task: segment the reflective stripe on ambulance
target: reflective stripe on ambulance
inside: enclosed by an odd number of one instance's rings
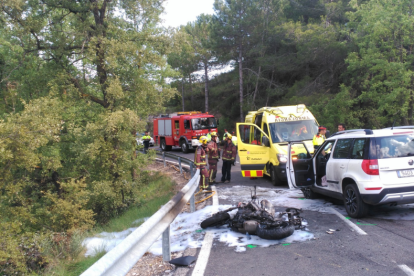
[[[242,171],[242,176],[245,177],[263,177],[263,170],[244,170],[246,171]]]

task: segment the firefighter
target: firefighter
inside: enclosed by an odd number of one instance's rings
[[[149,148],[149,144],[151,140],[151,136],[148,135],[148,131],[145,131],[145,135],[141,138],[143,142],[144,148],[144,153],[146,154]]]
[[[220,149],[217,144],[218,140],[217,133],[215,132],[211,132],[211,141],[207,143],[208,153],[209,174],[209,183],[212,184],[217,184],[216,180],[215,182],[217,171],[217,164],[220,157]]]
[[[226,140],[224,141],[224,145],[222,157],[223,161],[222,170],[222,175],[221,182],[225,183],[229,183],[231,179],[231,167],[233,162],[234,162],[236,155],[236,147],[232,142],[232,136],[231,134],[227,134]]]
[[[237,139],[237,135],[236,137],[234,130],[232,133],[232,142],[236,147],[236,154],[237,152],[237,146],[238,148]],[[234,166],[235,166],[236,158],[235,159],[232,164]]]
[[[319,126],[319,128],[318,133],[314,136],[313,140],[314,150],[317,150],[324,142],[326,138],[325,137],[326,131],[326,127],[322,126]]]
[[[196,168],[200,169],[200,179],[199,186],[201,190],[211,190],[211,187],[209,187],[209,179],[206,160],[206,152],[208,151],[207,146],[207,138],[206,136],[202,136],[198,139],[201,144],[202,145],[198,146],[195,152],[194,162],[196,166]]]
[[[226,128],[224,131],[225,132],[223,136],[223,142],[227,141],[226,140],[227,135],[229,134]]]

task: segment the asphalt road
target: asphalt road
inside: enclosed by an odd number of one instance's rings
[[[358,227],[365,231],[367,235],[360,235],[336,215],[305,210],[302,215],[308,222],[308,230],[316,237],[308,241],[293,243],[286,245],[281,244],[265,247],[247,248],[246,252],[235,252],[234,248],[215,240],[211,249],[204,275],[325,275],[329,276],[336,275],[414,275],[404,271],[404,264],[409,269],[414,269],[414,220],[391,220],[369,217],[359,220],[353,219],[349,220]],[[273,187],[268,178],[260,178],[253,180],[241,177],[240,164],[238,163],[232,169],[232,179],[230,183],[217,185],[218,195],[222,186],[230,187],[239,185],[248,186]],[[194,151],[184,155],[178,147],[170,152],[190,159],[194,158]],[[220,199],[219,204],[235,204],[235,202]],[[328,202],[338,204],[343,203],[327,198],[322,198]],[[221,162],[219,162],[217,178],[221,177]],[[329,229],[339,229],[332,234],[325,233]],[[277,211],[285,210],[283,206],[276,206]],[[192,275],[193,269],[189,269],[187,275]],[[380,207],[376,212],[382,212]]]

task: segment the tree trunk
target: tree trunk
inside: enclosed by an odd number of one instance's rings
[[[271,78],[268,89],[267,96],[266,105],[264,106],[268,106],[269,96],[270,90],[273,82],[274,72],[275,71],[273,66],[272,71]]]
[[[240,102],[240,122],[241,122],[245,121],[242,119],[244,118],[243,113],[243,74],[242,69],[243,71],[242,62],[243,53],[242,50],[242,43],[240,43],[239,48],[239,56],[238,60],[239,66],[239,76]]]
[[[97,73],[103,97],[102,103],[98,102],[104,107],[106,108],[110,105],[106,98],[107,90],[108,86],[107,81],[107,72],[105,68],[105,51],[102,39],[98,36],[102,36],[102,38],[106,38],[106,34],[105,19],[107,3],[110,0],[104,0],[100,9],[98,6],[98,2],[95,0],[89,0],[92,6],[92,10],[94,17],[97,38],[95,54],[96,54],[96,60],[95,64],[97,68]]]
[[[189,81],[191,98],[191,110],[194,110],[194,99],[192,87],[192,77],[190,73],[189,77]]]
[[[185,107],[184,92],[184,77],[182,80],[182,111],[185,111]]]
[[[261,66],[260,64],[259,69],[256,82],[255,89],[253,96],[253,99],[252,103],[254,107],[255,105],[255,99],[258,91],[258,87],[261,71]]]
[[[205,112],[207,112],[209,111],[208,96],[209,98],[208,91],[208,62],[206,61],[204,61],[205,80]]]

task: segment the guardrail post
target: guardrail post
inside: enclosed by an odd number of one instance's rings
[[[165,152],[162,152],[163,159],[164,165],[164,167],[166,167],[166,163]]]
[[[180,170],[180,174],[182,174],[182,170],[181,157],[178,157],[179,168]]]
[[[162,235],[162,248],[163,260],[166,261],[170,261],[171,259],[170,239],[170,226],[168,226]]]

